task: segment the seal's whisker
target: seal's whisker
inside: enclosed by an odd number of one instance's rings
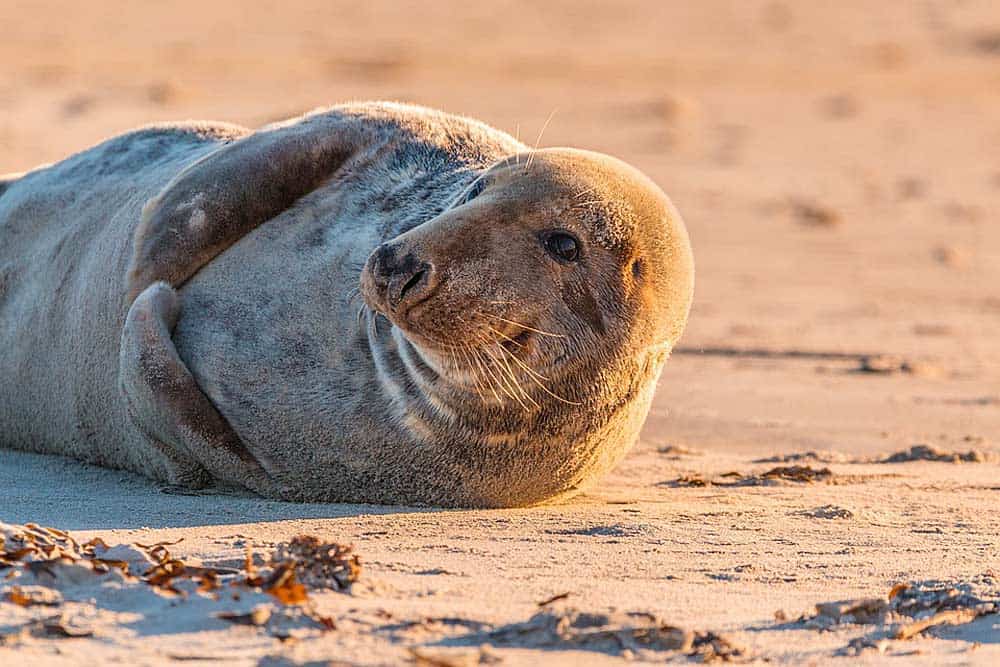
[[[541,407],[530,395],[523,387],[517,377],[509,363],[504,356],[504,352],[509,355],[513,354],[504,349],[502,345],[498,344],[496,345],[501,351],[500,358],[507,375],[514,383],[517,389],[523,397],[536,407]]]
[[[457,348],[464,358],[465,358],[468,370],[472,376],[474,388],[481,402],[485,403],[486,399],[482,389],[482,385],[477,372],[470,360],[465,346]]]
[[[488,342],[484,349],[497,366],[501,376],[506,376],[513,384],[520,395],[527,399],[538,408],[539,406],[524,389],[513,370],[505,359],[504,354],[513,354],[500,345],[497,338]],[[489,346],[495,345],[502,350],[498,361],[489,351]],[[526,408],[522,402],[522,407]],[[496,331],[490,327],[491,330]]]
[[[489,349],[496,343],[492,343],[483,348],[483,349],[496,366],[497,371],[502,379],[510,386],[514,389],[520,394],[524,394],[524,390],[512,372],[511,374],[510,366],[502,355],[498,358],[493,356]]]
[[[482,402],[486,403],[486,398],[483,390],[486,386],[484,379],[480,376],[481,365],[478,369],[469,353],[474,351],[471,344],[463,344],[457,348],[465,359],[469,371],[472,376],[474,387]],[[457,320],[461,325],[466,326],[468,322],[462,317],[457,315]]]
[[[603,200],[589,200],[591,201],[578,202],[573,205],[574,208],[587,206],[597,204],[603,204],[606,202]]]
[[[515,126],[515,140],[520,144],[520,123],[518,122]],[[515,154],[516,166],[520,166],[519,163],[519,157],[520,153]]]
[[[347,292],[344,298],[345,305],[350,306],[358,302],[359,298],[364,305],[364,302],[361,293],[360,287],[356,287]]]
[[[513,391],[500,370],[495,358],[490,353],[487,346],[489,342],[480,336],[479,342],[480,346],[478,350],[483,360],[484,365],[488,370],[490,376],[496,383],[497,388],[504,394],[521,403],[517,396]]]
[[[523,344],[511,338],[505,334],[499,331],[491,326],[487,325],[488,327],[493,333],[511,343],[519,348],[523,348],[525,346]]]
[[[541,381],[549,381],[549,378],[540,374],[529,366],[525,362],[518,358],[518,356],[508,349],[497,340],[495,342],[500,349],[515,362],[520,368]]]
[[[566,338],[565,334],[558,334],[545,331],[525,325],[519,322],[511,320],[498,316],[497,315],[486,315],[502,321],[542,335],[558,338]]]
[[[523,369],[538,379],[545,382],[550,381],[550,378],[540,374],[529,366],[512,352],[500,345],[501,348]]]
[[[482,391],[483,403],[487,401],[486,394],[491,392],[499,401],[500,399],[486,374],[481,362],[470,345],[465,347],[470,353],[470,368],[474,371],[476,379],[477,385]]]
[[[518,390],[523,391],[512,379],[505,374],[502,366],[498,360],[493,356],[488,347],[483,347],[482,349],[494,366],[494,371],[501,388],[506,394],[512,398],[525,410],[527,410],[527,406],[518,394]]]
[[[590,193],[596,191],[597,186],[593,186],[582,191],[573,196],[577,199]]]
[[[498,402],[503,403],[503,400],[497,392],[495,388],[492,380],[477,349],[469,347],[469,350],[475,360],[477,365],[483,372],[483,377],[488,389],[494,396]]]
[[[474,341],[476,346],[473,350],[478,359],[480,359],[484,372],[488,377],[492,387],[495,382],[497,388],[505,394],[509,395],[509,391],[506,390],[496,373],[496,371],[491,362],[491,357],[485,351],[484,346],[487,342],[482,335],[477,335]]]
[[[533,382],[547,394],[559,401],[567,404],[577,406],[582,405],[582,403],[567,399],[553,392],[544,384],[535,377],[534,371],[532,371],[528,374],[528,378]],[[524,364],[518,358],[508,351],[512,358],[519,363]],[[526,368],[526,370],[531,370]]]
[[[544,133],[558,109],[554,108],[548,117],[540,130],[533,147],[528,156],[525,166],[526,172],[530,167],[534,156],[538,149],[541,140]]]
[[[467,351],[467,346],[458,347],[458,351],[464,359],[472,378],[474,387],[481,400],[485,401],[485,398],[481,392],[481,385],[478,373],[472,363]]]

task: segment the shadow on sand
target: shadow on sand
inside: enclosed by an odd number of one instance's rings
[[[447,510],[431,508],[354,504],[316,504],[273,501],[239,491],[221,490],[188,491],[174,488],[130,473],[94,467],[70,459],[0,449],[0,521],[20,524],[32,522],[68,530],[91,530],[183,527],[267,522],[297,519],[332,519],[370,515],[442,512]]]

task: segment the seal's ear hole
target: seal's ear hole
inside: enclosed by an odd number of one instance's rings
[[[637,258],[632,261],[631,266],[631,272],[634,279],[638,280],[642,278],[644,274],[645,270],[644,264],[642,260]]]

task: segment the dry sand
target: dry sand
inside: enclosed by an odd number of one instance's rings
[[[1000,462],[989,456],[1000,450],[1000,182],[1000,13],[991,2],[807,3],[598,3],[574,2],[398,5],[394,3],[162,3],[0,4],[0,171],[17,171],[52,161],[140,123],[210,117],[254,126],[339,100],[375,98],[402,99],[471,115],[532,140],[555,109],[541,145],[570,144],[613,153],[644,169],[670,193],[689,225],[698,263],[697,297],[688,332],[666,370],[640,444],[618,469],[587,495],[556,507],[484,512],[341,505],[291,505],[238,495],[175,495],[134,476],[37,456],[0,451],[0,522],[52,525],[112,543],[185,539],[170,550],[191,563],[238,565],[247,546],[264,555],[301,532],[355,545],[365,569],[350,593],[312,592],[315,607],[336,620],[337,630],[302,630],[298,641],[279,641],[269,629],[230,624],[211,614],[269,598],[249,591],[244,600],[166,597],[133,580],[63,586],[64,608],[93,630],[93,638],[32,637],[0,650],[0,664],[170,663],[200,659],[241,664],[290,664],[334,660],[355,664],[398,664],[414,658],[407,649],[421,645],[426,665],[445,654],[454,664],[612,664],[629,648],[635,660],[697,660],[681,651],[644,649],[636,636],[599,632],[652,622],[641,611],[690,631],[723,633],[752,659],[797,663],[866,662],[941,664],[1000,664],[1000,615],[880,644],[898,626],[812,619],[816,603],[885,596],[897,583],[958,587],[984,601],[1000,598]],[[983,462],[877,462],[918,444],[985,454]],[[0,635],[59,610],[0,602]],[[798,465],[830,470],[811,483],[763,476],[771,468]],[[539,611],[537,602],[564,593],[545,609],[566,616],[558,643],[545,618],[515,628]],[[809,451],[820,452],[810,459],[759,461]]]

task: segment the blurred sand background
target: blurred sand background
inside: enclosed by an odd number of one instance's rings
[[[571,145],[612,153],[642,168],[670,194],[689,226],[697,260],[696,301],[682,347],[668,364],[641,442],[618,470],[587,495],[562,506],[497,512],[432,512],[357,506],[299,506],[226,496],[175,497],[138,478],[27,455],[0,451],[0,521],[50,524],[115,541],[187,538],[176,550],[213,563],[306,532],[355,544],[365,563],[364,588],[322,598],[342,629],[290,646],[247,627],[160,632],[111,620],[98,639],[40,641],[15,649],[19,658],[71,663],[88,658],[166,662],[181,649],[249,663],[340,659],[359,664],[399,664],[411,645],[432,643],[457,632],[447,623],[385,633],[385,619],[468,618],[499,625],[529,618],[539,600],[566,591],[577,608],[651,611],[684,628],[727,632],[762,660],[825,663],[864,627],[825,633],[774,624],[776,609],[793,617],[820,601],[883,595],[894,583],[932,580],[1000,587],[1000,463],[871,463],[917,444],[989,456],[1000,449],[1000,62],[1000,8],[988,1],[800,3],[786,2],[303,2],[23,3],[0,0],[0,172],[22,171],[68,155],[137,125],[164,120],[211,119],[257,126],[338,101],[398,99],[471,115],[533,143],[550,115],[540,146]],[[1000,621],[995,615],[957,629],[863,653],[866,662],[1000,663]],[[759,473],[777,464],[757,460],[808,450],[833,451],[804,463],[833,470],[833,480],[765,486],[686,486],[685,477]],[[506,665],[621,660],[604,652],[496,650]]]

